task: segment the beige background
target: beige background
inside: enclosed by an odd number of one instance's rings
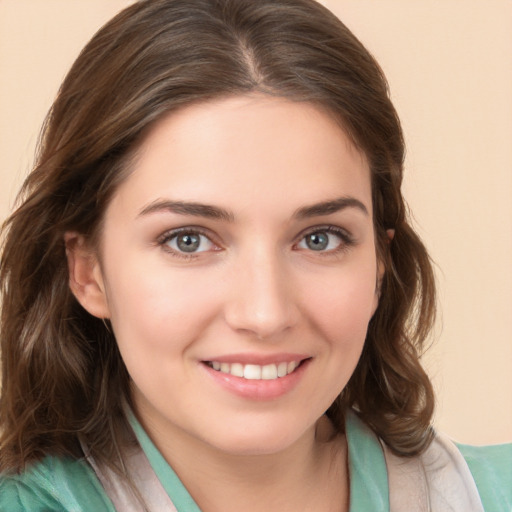
[[[390,82],[392,96],[403,122],[408,146],[406,193],[420,231],[438,265],[441,319],[426,362],[438,392],[437,425],[458,440],[470,443],[493,443],[512,440],[512,0],[327,0],[323,1],[349,26],[380,62]],[[30,165],[39,127],[64,75],[85,42],[104,22],[130,1],[121,0],[0,0],[0,219],[7,215],[19,186]]]

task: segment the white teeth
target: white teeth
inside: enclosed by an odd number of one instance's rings
[[[282,362],[281,364],[280,362],[277,368],[277,376],[280,377],[286,376],[288,372],[287,369],[288,365],[286,362]]]
[[[242,364],[238,363],[233,363],[232,365],[231,363],[231,368],[230,373],[235,376],[240,377],[244,377],[244,367]]]
[[[261,379],[261,366],[249,364],[245,365],[243,375],[244,378],[250,380],[257,380]]]
[[[298,365],[298,363],[294,361],[290,362],[289,362],[287,366],[287,373],[289,373],[293,372]]]
[[[261,378],[265,380],[272,380],[277,378],[278,377],[277,368],[275,364],[270,364],[262,367],[261,374]]]
[[[248,364],[244,365],[240,363],[227,363],[215,361],[212,361],[208,363],[211,368],[222,373],[229,374],[238,377],[242,377],[248,380],[273,380],[284,377],[294,371],[299,366],[300,361],[283,362],[276,364],[270,364],[262,366],[253,364]]]

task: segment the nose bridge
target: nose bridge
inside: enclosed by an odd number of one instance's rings
[[[292,286],[285,258],[276,248],[265,244],[259,244],[257,247],[240,255],[232,275],[230,300],[226,306],[226,319],[233,329],[250,332],[258,338],[268,338],[280,333],[293,325],[297,318],[297,308],[293,299]]]

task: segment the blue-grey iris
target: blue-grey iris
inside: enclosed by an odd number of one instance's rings
[[[180,250],[184,252],[192,252],[196,251],[199,247],[200,243],[200,235],[194,234],[186,234],[178,236],[177,241],[177,245]]]
[[[324,250],[328,246],[329,242],[329,236],[325,233],[321,232],[319,233],[315,233],[311,234],[306,237],[306,244],[309,249],[316,251]]]

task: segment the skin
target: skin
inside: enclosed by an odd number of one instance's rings
[[[345,438],[334,432],[323,414],[347,383],[360,357],[367,328],[378,302],[377,283],[383,272],[377,260],[373,228],[370,174],[367,161],[329,114],[312,105],[258,95],[252,95],[212,101],[184,108],[158,122],[143,141],[132,173],[118,188],[105,214],[99,253],[88,247],[78,233],[66,233],[71,288],[84,307],[93,315],[110,319],[125,363],[133,381],[133,399],[140,422],[203,510],[344,510],[348,508],[348,483]],[[239,395],[224,387],[204,362],[225,358],[271,358],[277,354],[290,354],[307,360],[297,381],[285,392],[272,398]],[[166,201],[207,204],[222,209],[225,215],[217,218],[164,205]],[[181,235],[201,230],[200,244],[196,252],[182,253],[173,230],[183,228]],[[337,211],[313,211],[309,206],[341,199]],[[327,247],[311,246],[312,232],[328,241]]]

